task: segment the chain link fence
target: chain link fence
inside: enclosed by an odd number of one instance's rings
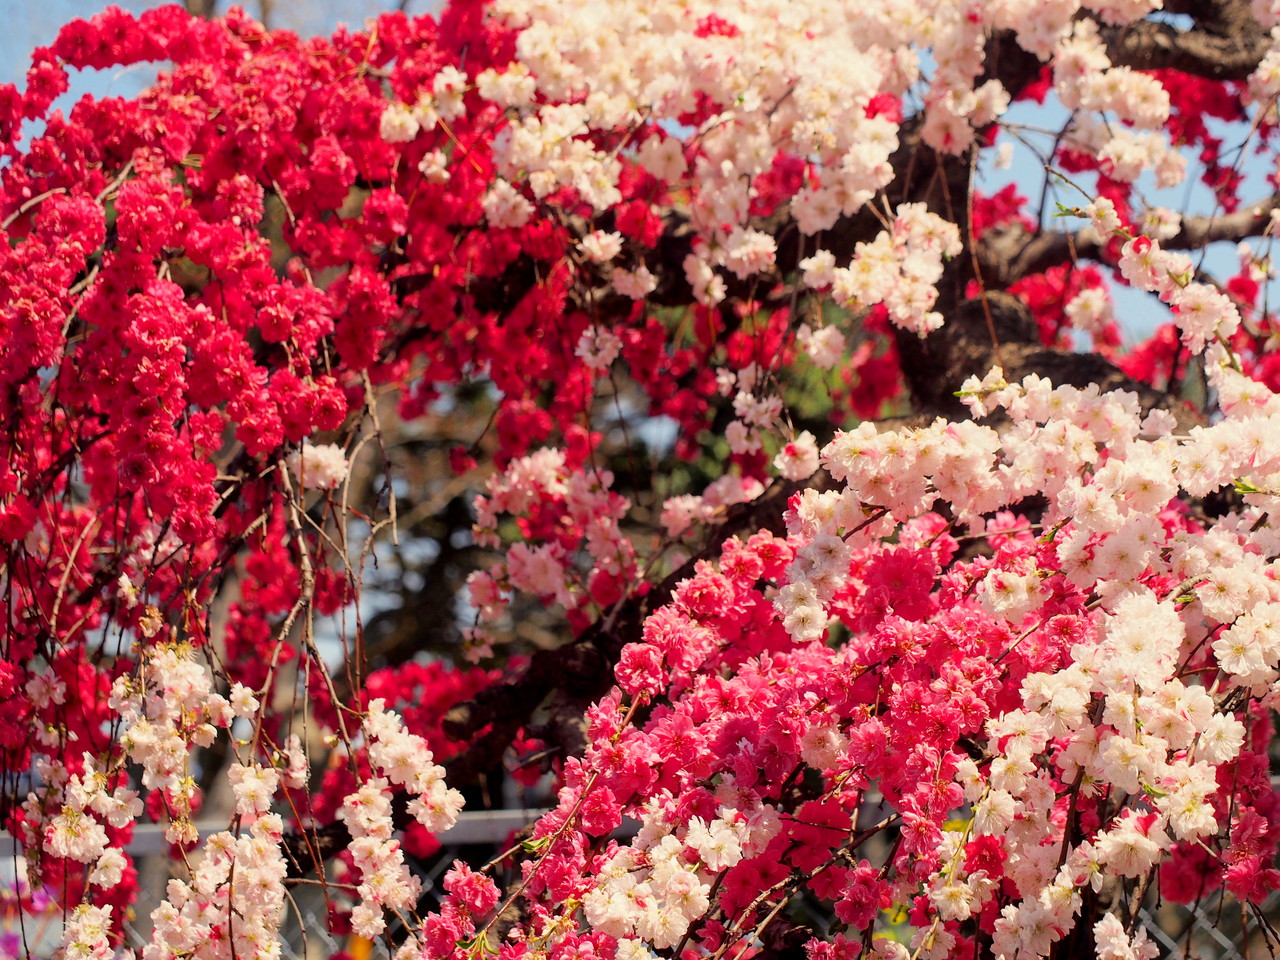
[[[1280,951],[1280,938],[1273,924],[1280,919],[1280,893],[1273,893],[1260,905],[1246,909],[1216,893],[1190,906],[1170,904],[1144,906],[1139,913],[1139,921],[1151,940],[1160,948],[1162,957],[1210,960],[1256,960],[1276,957]]]

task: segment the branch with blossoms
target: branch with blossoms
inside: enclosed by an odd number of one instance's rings
[[[1115,253],[1106,241],[1090,229],[1070,233],[1055,231],[1030,236],[1018,226],[984,238],[985,249],[981,256],[984,273],[1003,286],[1056,266],[1090,260],[1106,263],[1114,263]],[[1180,218],[1176,231],[1160,239],[1166,249],[1189,251],[1200,250],[1214,242],[1238,243],[1270,234],[1276,209],[1280,209],[1280,195],[1272,195],[1253,203],[1247,203],[1234,213],[1209,216]]]
[[[1154,948],[1133,925],[1148,888],[1188,903],[1212,889],[1255,904],[1280,885],[1267,761],[1276,677],[1277,369],[1256,256],[1218,290],[1174,247],[1264,225],[1238,209],[1240,172],[1204,117],[1240,122],[1240,150],[1271,134],[1278,12],[1231,2],[1183,9],[1194,29],[1159,22],[1145,0],[936,10],[905,19],[854,3],[790,12],[760,5],[533,3],[454,3],[438,19],[387,13],[359,32],[304,43],[243,16],[200,22],[173,8],[75,22],[35,56],[23,90],[0,87],[0,414],[7,425],[0,467],[0,732],[6,825],[20,840],[32,884],[59,891],[63,957],[107,957],[119,944],[135,885],[128,833],[143,818],[165,824],[176,874],[154,912],[145,960],[271,958],[301,879],[364,940],[383,939],[399,960],[765,955],[802,946],[813,960],[966,955],[1148,957]],[[974,177],[1012,103],[1049,90],[1070,114],[1045,163],[1086,182],[1092,228],[1123,280],[1170,305],[1174,325],[1123,356],[1102,270],[1021,258],[1014,278],[989,253],[1031,227],[1014,195],[982,196]],[[463,788],[497,771],[555,790],[555,806],[515,848],[483,865],[456,864],[432,910],[410,862],[459,816]],[[372,610],[393,610],[421,556],[448,540],[468,592],[429,598],[456,634],[456,668],[368,641]],[[170,66],[139,99],[83,99],[65,115],[51,109],[74,70],[156,61]],[[1224,215],[1209,222],[1139,208],[1144,176],[1169,189],[1188,176],[1190,151]],[[1154,382],[1204,370],[1205,416],[1178,412]],[[430,536],[402,521],[469,493],[475,524],[450,519]],[[821,936],[787,916],[802,897],[836,917]],[[535,618],[545,645],[513,667],[520,624]],[[1161,71],[1133,69],[1127,58],[1167,45]],[[197,815],[226,819],[198,848]],[[1088,333],[1100,354],[1077,355],[1074,332]],[[625,816],[642,824],[635,837],[613,837]]]
[[[454,761],[461,781],[469,780],[469,774],[492,767],[510,743],[515,731],[529,724],[534,711],[552,690],[562,693],[565,701],[556,708],[568,717],[579,716],[588,705],[607,693],[613,682],[613,670],[624,646],[639,640],[645,618],[708,561],[718,557],[724,542],[740,534],[771,529],[780,534],[780,506],[803,487],[781,479],[751,502],[730,505],[723,518],[709,529],[708,543],[652,588],[623,597],[607,616],[592,624],[570,644],[534,654],[528,667],[515,679],[483,690],[476,699],[459,705],[448,720],[448,730],[459,739],[471,739],[484,725],[493,728]],[[566,754],[577,752],[580,743],[560,743]]]

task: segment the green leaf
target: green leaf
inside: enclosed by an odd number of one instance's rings
[[[551,841],[551,837],[544,837],[540,838],[521,841],[521,848],[524,852],[531,853],[540,853],[548,847]]]
[[[478,957],[489,955],[495,955],[499,952],[490,942],[486,933],[482,931],[471,938],[465,938],[457,941],[457,946],[469,956]]]

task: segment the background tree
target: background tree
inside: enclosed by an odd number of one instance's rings
[[[430,18],[392,13],[323,41],[270,32],[240,12],[204,21],[177,7],[76,21],[33,57],[25,88],[0,87],[4,249],[0,351],[2,588],[0,811],[23,847],[32,883],[66,904],[62,956],[109,956],[135,889],[126,845],[138,820],[164,824],[177,875],[154,913],[149,957],[272,957],[293,888],[318,886],[339,921],[409,957],[791,953],[822,957],[1152,955],[1136,918],[1147,895],[1191,903],[1218,890],[1254,906],[1280,884],[1269,756],[1280,641],[1273,510],[1280,459],[1274,327],[1265,304],[1276,185],[1248,197],[1247,154],[1269,155],[1279,88],[1267,5],[1120,2],[897,5],[467,3]],[[427,910],[404,860],[508,778],[553,782],[555,808],[503,857],[452,870],[440,909]],[[49,111],[72,70],[154,61],[172,65],[146,93]],[[1047,176],[1038,202],[975,184],[1015,143],[1039,157]],[[1126,351],[1109,300],[1117,285],[1170,321]],[[1253,238],[1225,278],[1183,253]],[[791,910],[801,896],[830,906],[831,931],[805,930]],[[195,820],[207,797],[230,828],[201,839]],[[1204,184],[1208,210],[1165,199],[1187,181]],[[610,839],[626,815],[643,824],[633,839]]]

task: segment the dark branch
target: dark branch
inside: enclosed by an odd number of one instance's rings
[[[206,19],[210,19],[215,16],[217,0],[185,0],[185,8],[189,14]]]
[[[1170,69],[1214,80],[1246,80],[1270,48],[1270,37],[1253,17],[1248,3],[1237,0],[1189,4],[1187,12],[1196,20],[1192,29],[1180,29],[1168,23],[1146,20],[1122,27],[1107,28],[1103,33],[1112,63],[1143,70]]]
[[[535,652],[526,671],[509,682],[485,689],[471,701],[457,707],[446,724],[446,731],[456,739],[466,739],[489,723],[493,728],[447,765],[449,783],[468,783],[474,776],[496,766],[517,730],[527,724],[549,695],[556,694],[550,707],[553,717],[566,711],[579,718],[585,708],[605,694],[613,684],[613,669],[625,644],[641,641],[644,620],[654,609],[666,603],[679,583],[695,575],[697,562],[716,557],[727,540],[740,533],[766,529],[780,535],[785,532],[782,517],[788,498],[800,488],[799,484],[778,480],[757,500],[733,507],[725,521],[714,529],[707,545],[646,594],[633,596],[612,616],[594,624],[573,641],[559,648]]]
[[[1058,385],[1067,384],[1083,388],[1093,384],[1103,391],[1124,390],[1137,394],[1144,414],[1157,407],[1170,410],[1184,429],[1203,421],[1199,414],[1173,397],[1133,379],[1101,355],[1046,348],[1041,344],[1036,325],[1026,305],[1019,298],[996,291],[961,303],[940,330],[923,340],[905,332],[898,337],[903,373],[912,391],[913,405],[925,423],[937,415],[956,420],[968,418],[968,412],[955,395],[969,375],[982,375],[994,365],[1003,367],[1007,381],[1016,382],[1034,373]],[[991,343],[987,317],[999,343],[998,350]]]

